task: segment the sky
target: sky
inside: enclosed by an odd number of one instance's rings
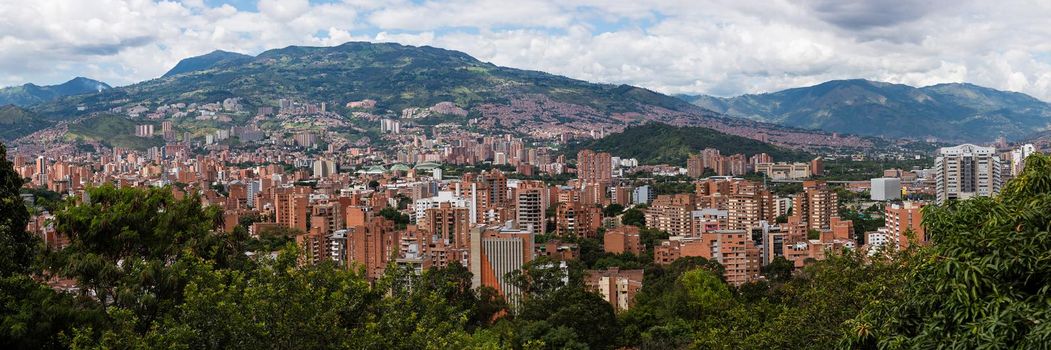
[[[968,82],[993,88],[1023,92],[1051,102],[1051,1],[997,0],[898,0],[866,1],[822,0],[675,0],[653,1],[596,0],[432,1],[325,0],[196,0],[174,1],[120,0],[0,0],[0,86],[59,83],[81,75],[119,86],[159,77],[181,59],[219,49],[254,55],[266,50],[292,45],[331,46],[350,41],[395,42],[410,45],[427,45],[462,51],[481,60],[508,67],[538,70],[593,82],[637,85],[668,94],[705,94],[731,96],[812,85],[828,80],[860,78],[921,86],[947,82]]]

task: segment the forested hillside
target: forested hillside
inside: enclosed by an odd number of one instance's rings
[[[705,148],[719,149],[725,155],[740,153],[750,156],[761,153],[770,154],[776,161],[808,160],[812,157],[803,152],[788,149],[756,140],[728,134],[704,127],[678,127],[660,123],[650,123],[639,126],[629,127],[622,132],[612,134],[600,139],[575,144],[567,148],[566,152],[571,159],[579,149],[587,149],[610,152],[622,158],[635,158],[645,164],[664,164],[685,165],[688,155],[700,153]]]

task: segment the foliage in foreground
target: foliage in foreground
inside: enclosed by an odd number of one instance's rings
[[[886,299],[869,305],[850,325],[844,344],[851,347],[877,347],[883,349],[926,348],[1005,348],[1026,349],[1047,348],[1051,342],[1051,233],[1051,159],[1040,154],[1027,158],[1024,172],[1006,185],[999,197],[973,199],[924,208],[924,222],[931,245],[914,257],[902,287],[891,291]]]

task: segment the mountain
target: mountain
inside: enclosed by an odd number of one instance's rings
[[[1022,93],[1001,91],[965,83],[942,84],[918,88],[912,86],[864,80],[836,80],[808,87],[796,88],[770,93],[745,95],[729,98],[706,96],[692,96],[684,98],[696,105],[729,115],[789,126],[863,135],[902,138],[919,138],[934,137],[945,141],[960,142],[983,142],[992,141],[1001,134],[1010,139],[1019,139],[1044,129],[1051,123],[1051,105]]]
[[[108,84],[88,78],[81,77],[77,77],[60,85],[40,86],[30,83],[19,86],[4,88],[0,89],[0,105],[4,105],[11,104],[21,106],[26,106],[49,101],[60,97],[92,93],[111,88]]]
[[[622,132],[609,135],[603,138],[573,145],[565,150],[568,158],[574,157],[576,152],[582,149],[589,149],[597,151],[604,151],[623,158],[635,158],[644,164],[663,164],[684,165],[690,154],[696,154],[706,148],[714,148],[727,155],[741,153],[750,156],[760,153],[767,153],[777,161],[795,161],[808,160],[813,157],[802,152],[792,150],[755,140],[727,134],[712,129],[701,127],[680,127],[659,123],[649,123],[644,125],[628,127]]]
[[[168,77],[184,73],[200,71],[227,64],[234,64],[252,59],[252,56],[219,50],[216,50],[207,54],[184,59],[179,62],[161,77]]]
[[[278,106],[281,99],[310,103],[326,102],[329,109],[347,115],[348,110],[342,107],[349,102],[369,99],[377,101],[370,113],[397,119],[408,108],[427,108],[442,102],[450,102],[465,110],[478,128],[496,133],[512,133],[546,137],[561,133],[585,133],[600,129],[616,131],[628,126],[654,121],[677,125],[705,126],[727,133],[802,147],[870,147],[871,141],[848,137],[833,137],[828,133],[789,128],[737,118],[728,118],[677,98],[629,85],[596,84],[541,72],[502,67],[475,59],[465,53],[426,46],[418,47],[389,43],[351,42],[333,47],[312,47],[294,46],[266,51],[254,57],[213,53],[211,59],[187,59],[166,76],[89,95],[69,97],[33,107],[34,111],[58,120],[137,106],[149,109],[172,103],[212,103],[235,97],[250,111],[262,106]]]
[[[33,132],[44,128],[52,124],[35,113],[18,106],[8,104],[0,107],[0,140],[10,140]]]
[[[310,47],[294,46],[266,51],[254,57],[218,52],[184,60],[163,77],[116,89],[89,97],[70,100],[88,105],[89,110],[104,110],[116,103],[123,104],[185,102],[212,102],[230,97],[248,98],[257,105],[276,105],[279,98],[307,101],[346,102],[365,99],[378,100],[377,107],[399,113],[402,108],[427,107],[446,100],[465,107],[475,107],[488,103],[508,102],[512,98],[538,93],[550,99],[554,108],[559,102],[587,106],[595,110],[571,111],[581,115],[590,114],[605,116],[615,113],[642,112],[650,105],[675,111],[706,112],[700,108],[675,98],[636,87],[594,84],[539,72],[505,68],[482,62],[461,52],[429,47],[415,47],[396,44],[353,42],[333,47]]]

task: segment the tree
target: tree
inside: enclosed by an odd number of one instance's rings
[[[87,190],[86,203],[67,208],[56,214],[55,225],[57,233],[69,237],[70,246],[47,257],[48,269],[61,276],[77,280],[82,297],[91,298],[98,301],[102,307],[113,306],[130,309],[140,322],[137,326],[138,332],[144,332],[151,322],[174,309],[182,300],[184,288],[202,265],[191,263],[183,257],[198,257],[220,269],[242,264],[244,259],[244,248],[229,235],[219,230],[221,219],[218,208],[203,208],[198,197],[192,195],[177,201],[168,188],[154,189],[118,188],[108,185]]]
[[[831,252],[826,259],[810,264],[785,284],[771,289],[769,298],[777,302],[772,309],[765,308],[762,303],[754,303],[744,310],[751,314],[766,314],[752,331],[743,334],[750,348],[774,348],[789,349],[806,348],[825,349],[835,347],[839,341],[840,335],[846,328],[845,323],[858,314],[865,305],[884,301],[888,290],[895,289],[904,274],[903,266],[894,261],[879,259],[871,259],[858,251],[845,250],[840,252]]]
[[[59,293],[35,280],[33,276],[41,272],[35,265],[41,244],[39,239],[25,230],[29,219],[29,214],[19,194],[24,180],[14,171],[12,163],[7,160],[6,147],[0,142],[0,348],[11,349],[33,349],[64,348],[63,338],[71,335],[73,325],[96,323],[98,314],[89,309],[81,309],[70,295]]]
[[[54,212],[58,209],[62,199],[62,194],[50,190],[45,187],[41,187],[37,188],[22,188],[21,193],[33,195],[35,205],[41,207],[50,212]]]
[[[612,203],[603,209],[603,217],[614,217],[618,215],[625,210],[622,205],[616,203]]]
[[[642,210],[635,208],[631,208],[624,212],[621,221],[623,225],[632,225],[640,227],[646,226],[645,215]]]
[[[523,293],[527,299],[532,298],[540,298],[552,294],[556,291],[566,286],[569,275],[565,269],[561,266],[560,262],[547,257],[539,257],[527,263],[520,269],[509,272],[506,277],[509,281]]]
[[[931,244],[918,250],[915,257],[906,262],[910,267],[900,288],[888,289],[886,302],[869,304],[860,315],[850,322],[842,345],[854,347],[905,348],[1010,348],[1019,349],[1046,348],[1051,342],[1051,260],[1047,257],[1051,248],[1051,234],[1048,224],[1051,220],[1051,157],[1034,153],[1026,159],[1024,172],[1005,185],[998,198],[981,197],[923,208],[925,231]]]
[[[356,333],[359,321],[365,317],[370,301],[375,299],[364,278],[348,270],[336,269],[330,264],[297,267],[298,251],[289,247],[275,259],[261,258],[255,268],[247,270],[213,269],[210,263],[197,257],[187,256],[180,258],[184,264],[199,266],[185,289],[185,302],[180,304],[174,312],[153,322],[142,337],[137,335],[138,314],[129,314],[127,308],[111,308],[111,317],[117,321],[115,327],[96,338],[84,336],[76,341],[79,347],[123,348],[127,347],[215,349],[321,349],[344,347],[367,338],[364,334]]]
[[[731,298],[731,294],[725,282],[711,272],[703,269],[695,269],[682,274],[676,282],[683,287],[687,301],[686,305],[695,310],[710,310],[721,307]]]
[[[655,229],[642,227],[640,230],[640,242],[646,247],[648,254],[652,255],[653,250],[660,240],[665,240],[669,238],[670,234],[666,231]]]
[[[580,286],[562,288],[542,297],[527,299],[517,319],[523,334],[523,342],[532,339],[541,339],[548,348],[557,349],[567,348],[576,349],[608,349],[614,347],[619,331],[619,326],[611,305],[596,294],[585,290]]]
[[[395,223],[395,226],[400,229],[404,228],[410,223],[411,219],[409,216],[394,208],[390,207],[386,207],[379,211],[380,216]]]
[[[454,262],[446,267],[435,267],[424,271],[417,281],[413,293],[433,293],[455,308],[467,311],[469,315],[468,324],[471,328],[489,325],[496,315],[507,311],[508,306],[496,290],[486,286],[481,287],[476,290],[472,289],[472,273],[458,262]]]
[[[29,220],[29,214],[20,195],[20,190],[23,184],[23,179],[14,171],[12,163],[7,160],[6,147],[0,143],[0,278],[16,274],[23,274],[28,272],[39,248],[40,243],[38,239],[25,230]]]
[[[770,281],[777,282],[786,282],[791,279],[794,268],[794,264],[781,256],[777,256],[769,264],[764,267],[763,271],[765,275]]]
[[[278,226],[276,227],[269,227],[258,231],[256,236],[247,240],[244,247],[247,251],[267,253],[281,250],[291,242],[294,242],[297,234],[302,234],[302,231],[284,226]]]
[[[859,240],[859,244],[863,242],[864,233],[878,230],[886,224],[885,220],[882,216],[883,211],[881,206],[875,205],[861,211],[853,209],[844,208],[840,210],[840,218],[844,220],[851,220],[853,224],[854,237]]]
[[[573,237],[565,240],[574,242],[578,245],[579,251],[579,260],[584,266],[589,268],[594,267],[597,261],[606,255],[601,238],[577,237]]]
[[[667,266],[657,266],[646,271],[645,282],[642,289],[636,296],[634,307],[621,314],[621,320],[624,330],[621,346],[651,348],[685,348],[701,332],[730,321],[724,314],[734,305],[732,292],[722,278],[723,268],[717,263],[703,258],[691,257],[679,259]]]
[[[470,339],[465,330],[466,323],[471,316],[471,310],[464,309],[448,303],[440,291],[453,292],[459,288],[458,278],[441,279],[452,283],[441,283],[445,287],[434,289],[425,286],[418,288],[413,287],[424,285],[410,268],[392,263],[387,266],[384,276],[375,283],[374,292],[385,296],[370,307],[370,312],[366,315],[361,333],[365,336],[359,347],[366,349],[431,349],[462,348]]]

